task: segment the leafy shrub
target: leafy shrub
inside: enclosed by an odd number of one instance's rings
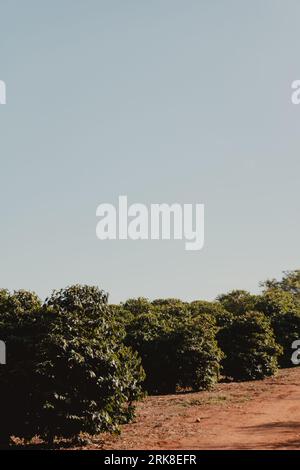
[[[279,314],[283,314],[298,311],[299,307],[292,293],[276,288],[265,290],[262,295],[257,297],[256,309],[262,312],[267,316],[271,318]]]
[[[75,313],[87,318],[95,316],[108,317],[110,313],[107,305],[108,299],[108,294],[102,290],[95,286],[81,285],[74,285],[65,289],[55,290],[50,297],[45,300],[45,305],[49,307],[54,307],[62,313],[66,313],[70,314]]]
[[[279,360],[279,365],[282,367],[292,367],[291,357],[292,351],[291,347],[294,340],[300,339],[300,311],[299,304],[292,291],[281,289],[278,285],[265,290],[262,295],[258,297],[257,308],[265,314],[270,319],[277,343],[282,347],[283,353]]]
[[[36,434],[51,443],[54,437],[73,437],[82,432],[96,433],[117,430],[119,425],[129,421],[133,416],[134,409],[133,401],[142,397],[141,383],[144,378],[144,373],[136,353],[122,343],[124,332],[114,323],[107,305],[107,295],[96,288],[85,286],[73,286],[67,289],[55,292],[41,309],[27,313],[13,312],[1,318],[0,335],[6,342],[8,351],[7,365],[1,370],[0,385],[10,405],[5,420],[1,420],[3,436],[14,436],[30,438]],[[17,404],[15,412],[12,408]]]
[[[22,314],[25,312],[35,311],[40,308],[42,304],[40,299],[36,293],[30,291],[22,290],[15,290],[12,294],[6,289],[0,289],[0,315],[5,315],[11,313],[17,313]]]
[[[170,307],[174,306],[183,308],[186,304],[187,303],[182,301],[179,299],[173,298],[169,298],[163,299],[159,298],[154,300],[150,303],[155,307],[163,307],[161,306]]]
[[[158,304],[153,305],[151,311],[167,321],[177,320],[180,321],[180,319],[188,318],[190,314],[190,310],[188,304],[182,303],[176,303],[170,302],[172,303]]]
[[[217,381],[219,373],[219,362],[222,356],[215,339],[216,328],[213,319],[208,316],[194,318],[189,314],[174,316],[156,310],[138,317],[128,325],[126,342],[140,354],[146,375],[145,388],[150,393],[174,393],[177,387],[189,387],[195,390],[207,389]]]
[[[7,291],[1,290],[0,295],[0,338],[5,342],[7,349],[6,366],[0,366],[0,388],[1,392],[0,409],[1,418],[0,423],[0,446],[8,447],[10,435],[19,435],[28,439],[35,434],[35,426],[33,416],[38,405],[40,397],[36,365],[39,360],[37,347],[42,335],[48,334],[38,308],[40,301],[35,294],[23,291],[12,295]],[[29,312],[23,309],[28,308]]]
[[[95,287],[83,286],[73,286],[55,293],[48,299],[46,305],[48,309],[52,307],[53,318],[50,333],[41,344],[41,361],[39,365],[39,372],[43,378],[47,400],[44,406],[42,420],[43,426],[38,433],[47,438],[55,436],[72,437],[83,431],[93,434],[106,431],[115,431],[119,425],[129,421],[133,416],[133,401],[142,397],[140,384],[145,376],[136,353],[122,343],[124,332],[116,324],[111,316],[111,312],[107,304],[107,294]]]
[[[256,309],[257,296],[253,295],[246,291],[242,290],[234,290],[226,294],[223,294],[217,297],[218,302],[223,306],[225,310],[235,315],[240,315]]]
[[[218,334],[218,341],[221,348],[225,355],[222,365],[224,375],[235,380],[250,380],[261,379],[267,376],[273,375],[278,369],[278,357],[282,352],[281,348],[276,344],[270,321],[261,312],[250,312],[237,316],[228,317],[228,320],[221,329]]]
[[[123,304],[110,304],[109,306],[111,313],[111,315],[115,322],[119,324],[121,328],[124,328],[129,323],[133,320],[134,316],[129,310],[125,310],[122,305]]]
[[[280,290],[285,292],[289,292],[293,296],[295,301],[300,305],[300,269],[290,271],[283,271],[283,277],[279,282],[275,279],[268,280],[260,284],[265,290],[274,289]]]
[[[236,380],[249,380],[260,379],[275,373],[279,364],[283,367],[291,367],[292,341],[300,339],[299,270],[286,273],[282,281],[271,280],[264,283],[265,291],[259,296],[238,290],[219,296],[216,302],[196,301],[189,304],[178,299],[157,299],[151,302],[144,298],[130,299],[119,305],[108,305],[108,295],[96,287],[75,285],[55,292],[43,304],[35,293],[22,290],[12,293],[0,288],[0,338],[7,344],[7,364],[0,368],[0,446],[7,447],[11,435],[30,439],[36,434],[51,443],[55,437],[71,438],[84,431],[92,434],[117,431],[120,424],[128,422],[134,415],[134,402],[143,396],[143,388],[152,393],[172,393],[179,389],[203,390],[209,388],[218,380],[221,366],[225,377]]]
[[[202,315],[204,314],[209,315],[216,321],[217,326],[221,326],[228,321],[228,317],[233,317],[230,313],[226,311],[222,304],[218,302],[212,302],[206,301],[201,300],[201,301],[192,301],[189,307],[191,312],[193,316]]]
[[[293,367],[293,362],[292,364],[291,358],[293,350],[291,349],[293,341],[300,339],[300,311],[293,311],[286,313],[279,313],[271,318],[271,322],[273,330],[275,335],[276,341],[282,348],[282,354],[279,358],[279,363],[280,367]]]
[[[147,299],[143,297],[140,297],[136,299],[129,299],[121,305],[123,309],[129,312],[134,316],[140,315],[149,312],[151,308],[151,304],[148,299]]]

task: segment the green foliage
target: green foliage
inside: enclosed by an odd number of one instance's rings
[[[250,380],[261,379],[267,376],[273,375],[278,369],[278,357],[282,352],[281,348],[276,344],[270,322],[261,312],[249,312],[238,316],[232,317],[223,327],[218,334],[218,341],[222,350],[226,354],[222,363],[224,376],[237,380]]]
[[[215,339],[216,327],[212,318],[206,315],[194,317],[184,311],[181,315],[170,315],[164,311],[157,310],[148,314],[140,315],[128,325],[126,342],[134,348],[142,358],[142,363],[146,374],[145,389],[151,393],[173,393],[178,388],[191,388],[195,390],[207,389],[218,380],[219,370],[219,363],[222,355]]]
[[[257,297],[256,308],[270,318],[271,318],[279,314],[283,314],[297,311],[299,308],[299,306],[295,300],[294,296],[290,292],[282,290],[278,288],[273,288],[265,291],[261,296]]]
[[[45,300],[45,305],[49,307],[52,306],[63,313],[78,313],[87,318],[92,317],[96,315],[109,316],[109,309],[107,308],[108,294],[102,290],[95,286],[79,285],[74,285],[65,289],[55,290],[50,297]]]
[[[282,347],[283,353],[279,360],[279,365],[282,367],[292,367],[291,356],[292,352],[291,347],[294,340],[300,339],[300,306],[294,291],[288,288],[290,280],[295,280],[293,276],[288,275],[283,281],[284,289],[280,288],[280,284],[275,280],[273,286],[270,280],[268,287],[258,299],[257,305],[257,309],[264,313],[270,319],[277,343]]]
[[[217,297],[217,299],[221,304],[225,310],[235,315],[240,315],[252,310],[256,309],[257,296],[253,295],[246,291],[242,290],[234,290],[226,294],[223,294]]]
[[[174,298],[160,299],[160,298],[152,301],[152,305],[155,307],[183,307],[188,304],[187,303],[182,301],[179,299]]]
[[[0,288],[0,339],[7,344],[7,365],[0,367],[0,446],[7,442],[12,435],[29,439],[37,435],[50,442],[56,437],[70,438],[84,432],[92,434],[117,431],[120,425],[131,420],[134,414],[134,402],[143,396],[143,389],[151,393],[171,393],[182,389],[203,390],[212,386],[219,378],[221,368],[225,378],[237,380],[256,380],[274,374],[278,367],[291,367],[292,341],[300,339],[300,270],[285,273],[281,281],[265,281],[262,295],[253,295],[246,291],[236,290],[219,296],[215,302],[198,300],[190,303],[175,299],[156,299],[151,302],[145,298],[130,299],[119,305],[108,305],[108,295],[96,287],[75,285],[55,292],[42,304],[36,293],[20,290],[11,293]]]
[[[39,360],[38,346],[41,340],[47,333],[41,312],[37,309],[28,312],[23,310],[20,302],[14,295],[10,296],[8,292],[3,296],[3,291],[0,295],[2,301],[5,297],[5,302],[0,301],[0,337],[6,344],[7,352],[6,365],[0,367],[0,388],[1,392],[0,409],[0,443],[7,447],[11,435],[21,436],[27,438],[32,437],[36,432],[35,412],[40,404],[40,393],[38,376],[36,366]],[[31,296],[31,292],[23,296],[28,300]],[[11,309],[13,305],[17,306],[16,310]],[[24,305],[33,306],[26,301]]]
[[[145,379],[139,358],[131,349],[123,344],[124,331],[118,327],[111,317],[111,313],[107,303],[107,295],[97,288],[85,286],[74,286],[54,293],[41,309],[27,313],[16,311],[1,317],[0,330],[0,337],[6,341],[8,353],[7,365],[1,370],[0,385],[9,404],[6,414],[6,419],[1,421],[3,436],[14,435],[20,437],[30,438],[37,434],[51,443],[54,437],[71,437],[83,432],[95,433],[117,430],[119,425],[132,420],[134,409],[133,402],[142,396],[141,382]]]
[[[152,306],[148,299],[141,297],[135,299],[129,299],[125,302],[118,305],[110,305],[111,313],[118,324],[122,327],[126,327],[133,319],[142,314],[150,312]]]
[[[149,312],[151,308],[151,304],[149,300],[143,297],[140,297],[136,299],[128,299],[125,303],[121,304],[122,308],[132,314],[132,316],[135,316]]]
[[[88,432],[92,434],[107,431],[115,431],[119,425],[129,421],[133,415],[133,401],[142,397],[140,383],[145,378],[138,356],[122,343],[124,332],[114,321],[107,303],[107,294],[95,287],[83,286],[73,286],[55,293],[46,301],[46,308],[50,309],[51,327],[50,334],[41,342],[41,360],[39,366],[39,372],[42,378],[46,397],[41,421],[43,426],[38,433],[44,437],[55,436],[68,437],[76,435],[80,432]]]
[[[119,324],[121,328],[123,328],[134,319],[134,316],[130,311],[123,308],[122,304],[117,305],[115,304],[110,304],[109,306],[111,313],[112,318]]]
[[[292,271],[284,271],[282,280],[279,281],[275,279],[268,280],[262,283],[261,282],[261,286],[265,288],[265,290],[274,289],[279,289],[292,294],[297,302],[300,303],[300,269]]]
[[[151,302],[147,299],[141,297],[136,299],[130,299],[123,303],[118,306],[113,306],[114,315],[117,321],[124,325],[129,323],[139,316],[145,314],[155,313],[160,314],[164,317],[168,317],[179,316],[185,315],[188,309],[188,304],[177,299],[157,299]]]
[[[161,318],[172,321],[172,320],[177,318],[178,320],[187,317],[190,313],[189,304],[174,302],[176,303],[170,302],[171,303],[167,303],[159,305],[156,304],[152,306],[152,312],[157,314],[161,316]]]
[[[291,358],[293,350],[291,348],[293,341],[300,339],[300,311],[292,311],[285,313],[279,313],[271,318],[271,322],[273,330],[275,335],[276,341],[282,348],[283,352],[279,359],[279,363],[280,367],[293,367],[293,362],[292,364]]]
[[[203,301],[193,301],[190,305],[190,310],[193,316],[206,314],[211,316],[215,320],[218,327],[222,327],[226,323],[228,322],[228,318],[232,318],[232,314],[225,310],[224,306],[219,302],[211,302],[201,300]]]
[[[17,313],[21,314],[25,312],[35,311],[40,308],[42,304],[39,298],[36,293],[29,291],[24,290],[20,290],[14,291],[12,295],[8,290],[4,289],[0,289],[0,315],[3,315],[11,313]]]

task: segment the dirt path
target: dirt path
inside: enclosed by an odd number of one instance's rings
[[[154,397],[149,397],[142,403],[138,405],[137,417],[134,423],[124,426],[121,436],[116,437],[106,436],[93,439],[93,444],[88,448],[99,449],[217,449],[300,449],[300,368],[281,371],[276,378],[270,378],[263,381],[226,384],[221,384],[212,392],[206,392]]]

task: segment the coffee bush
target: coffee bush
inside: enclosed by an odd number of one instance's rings
[[[218,380],[219,372],[219,364],[222,354],[215,339],[216,329],[214,320],[209,316],[205,315],[194,318],[191,314],[185,314],[172,316],[158,310],[140,316],[130,323],[127,329],[126,342],[140,354],[146,375],[145,388],[149,393],[173,393],[179,388],[190,388],[195,391],[209,388]]]
[[[267,376],[273,375],[278,369],[278,358],[282,352],[281,347],[277,345],[274,336],[270,321],[261,312],[249,312],[238,316],[228,317],[228,321],[224,323],[218,334],[218,342],[226,357],[222,360],[223,374],[227,377],[236,380],[250,380],[261,379]]]
[[[85,286],[74,286],[54,293],[41,308],[29,312],[9,311],[0,315],[0,336],[7,343],[7,365],[1,369],[0,382],[2,412],[0,428],[2,440],[7,442],[11,435],[29,439],[37,435],[51,444],[55,437],[69,438],[77,436],[81,431],[94,434],[106,431],[111,432],[118,430],[119,425],[128,422],[134,415],[134,401],[142,397],[141,382],[145,379],[140,360],[135,352],[123,344],[124,331],[113,321],[107,302],[107,295],[97,288]],[[5,303],[5,293],[3,293],[1,304]]]

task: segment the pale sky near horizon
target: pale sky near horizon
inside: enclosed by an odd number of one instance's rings
[[[184,299],[209,299],[237,287],[257,292],[259,281],[279,276],[282,270],[299,268],[300,197],[300,106],[291,105],[291,82],[300,78],[300,4],[298,0],[214,0],[25,0],[0,0],[0,78],[7,84],[7,105],[0,105],[0,201],[1,221],[0,244],[0,287],[32,289],[44,298],[52,289],[78,283],[98,285],[110,293],[110,300],[116,302],[131,297],[176,297]],[[184,241],[98,241],[95,234],[97,205],[103,202],[116,203],[121,194],[127,195],[130,203],[204,203],[206,210],[205,247],[199,252],[184,251]]]

